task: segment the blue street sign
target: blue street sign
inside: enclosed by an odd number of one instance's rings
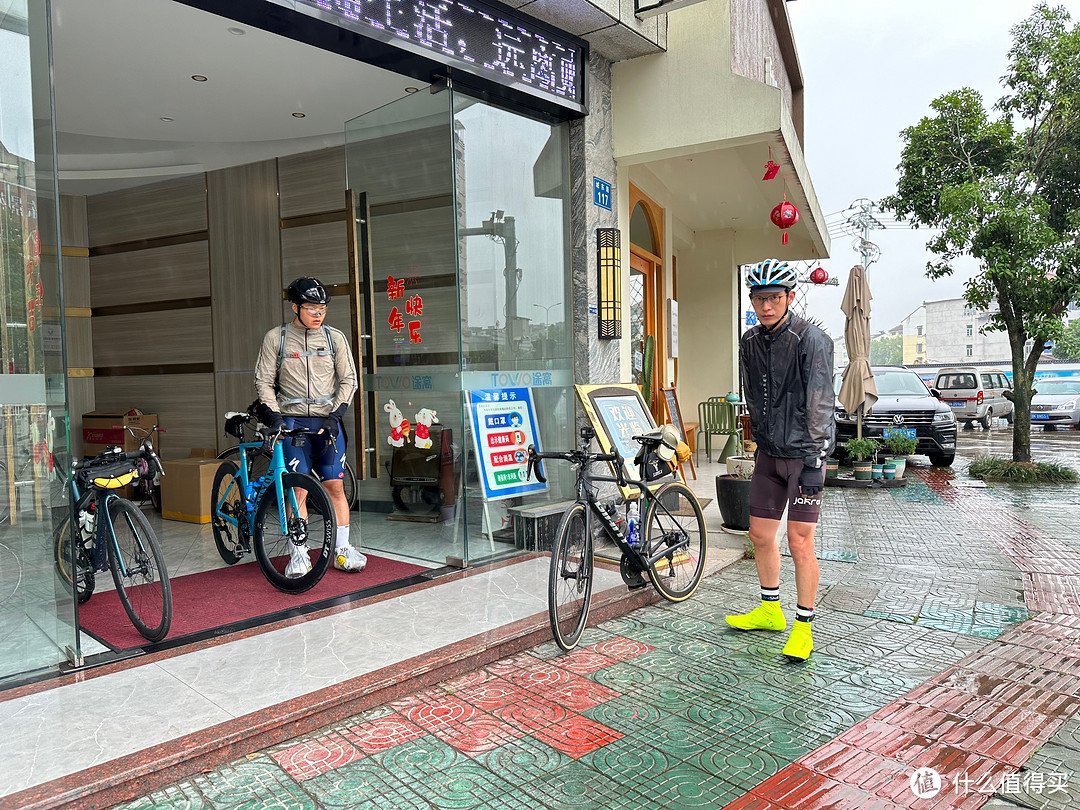
[[[594,204],[609,211],[612,210],[611,191],[611,184],[595,176],[593,177],[594,197]]]
[[[757,318],[755,310],[748,310],[745,314],[746,326],[753,326],[757,324]]]

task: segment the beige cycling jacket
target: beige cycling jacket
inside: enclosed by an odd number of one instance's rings
[[[278,372],[280,326],[276,326],[264,336],[256,364],[255,385],[259,400],[282,416],[325,416],[342,404],[350,403],[358,387],[357,376],[347,339],[341,331],[330,327],[329,332],[334,343],[334,352],[332,356],[324,328],[308,330],[292,322],[286,328],[284,359]]]

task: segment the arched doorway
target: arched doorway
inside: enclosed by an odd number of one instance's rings
[[[664,421],[664,407],[658,392],[666,382],[662,378],[666,368],[663,304],[664,289],[663,236],[663,210],[631,184],[629,197],[631,206],[630,227],[629,329],[633,382],[642,387],[643,396],[658,423]],[[646,354],[650,336],[652,347],[651,363]]]

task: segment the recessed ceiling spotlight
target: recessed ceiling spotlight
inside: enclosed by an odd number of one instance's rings
[[[419,90],[419,88],[410,86],[405,88],[405,92],[409,94],[417,93]]]
[[[293,112],[291,115],[296,118],[305,118],[306,114],[302,112]]]
[[[226,30],[231,34],[237,36],[242,36],[246,34],[246,32],[244,29],[237,27],[230,27]]]
[[[204,82],[209,81],[207,77],[203,75],[196,74],[191,76],[191,79],[197,82]]]
[[[163,122],[173,122],[175,118],[164,116],[159,119]]]

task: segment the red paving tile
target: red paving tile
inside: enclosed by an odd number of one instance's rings
[[[341,735],[359,749],[368,754],[378,753],[410,740],[425,736],[425,731],[398,714],[392,714],[385,717],[369,721],[341,730]]]
[[[753,794],[748,793],[725,806],[722,810],[785,810],[781,806]]]
[[[557,659],[558,665],[564,669],[580,675],[587,675],[599,670],[610,666],[617,661],[589,648],[574,649],[573,651]]]
[[[617,637],[598,643],[587,648],[616,661],[624,661],[655,650],[654,648],[642,642],[621,637]]]
[[[559,667],[546,662],[540,662],[531,666],[520,668],[506,674],[506,678],[512,682],[528,690],[545,694],[551,689],[569,684],[580,677]]]
[[[575,759],[622,738],[623,734],[579,715],[572,715],[555,724],[536,730],[533,735],[538,740],[562,752]]]
[[[503,706],[493,710],[493,715],[510,724],[530,732],[564,721],[573,714],[563,707],[550,701],[545,700],[536,695],[532,695],[528,699]]]
[[[331,733],[314,740],[310,740],[288,748],[272,752],[271,755],[292,777],[301,782],[362,758],[366,755],[338,733]]]
[[[473,756],[493,750],[525,735],[525,731],[507,724],[492,716],[479,713],[469,719],[435,731],[434,736],[466,754]]]
[[[523,688],[504,679],[494,677],[482,683],[461,689],[456,692],[456,696],[484,711],[493,711],[504,706],[533,699],[535,694]]]
[[[618,697],[619,693],[603,685],[576,676],[575,679],[566,684],[544,692],[545,697],[571,710],[581,712]]]
[[[480,712],[477,708],[456,697],[444,694],[440,697],[434,696],[420,705],[411,707],[404,713],[408,719],[422,729],[429,732],[436,732],[475,717]]]

